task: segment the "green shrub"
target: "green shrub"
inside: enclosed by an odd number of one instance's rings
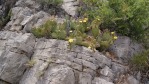
[[[57,24],[55,21],[52,21],[50,20],[48,21],[44,24],[42,25],[38,28],[34,28],[32,29],[32,33],[37,37],[39,38],[44,37],[50,38],[52,33],[56,30]]]
[[[32,33],[38,38],[44,37],[49,38],[61,39],[65,39],[66,37],[66,30],[65,32],[66,28],[66,23],[62,24],[55,23],[57,22],[53,20],[49,20],[44,24],[42,25],[38,28],[34,28],[32,29]]]
[[[51,34],[52,38],[58,39],[62,39],[65,40],[67,36],[66,29],[66,23],[61,24],[57,25],[57,26],[54,32]]]
[[[82,13],[80,14],[87,17],[91,20],[97,19],[97,18],[101,20],[100,28],[109,28],[110,30],[114,30],[123,35],[125,35],[133,38],[139,40],[137,39],[142,39],[144,36],[145,29],[149,28],[149,1],[147,0],[83,0],[84,5],[83,6],[81,9],[82,9],[80,13]]]
[[[145,31],[144,37],[141,42],[143,43],[143,44],[146,49],[149,49],[149,29]]]
[[[113,34],[108,30],[101,31],[98,27],[98,25],[101,23],[97,20],[95,20],[91,22],[88,21],[88,18],[84,18],[77,21],[70,20],[70,25],[71,26],[67,27],[68,23],[67,22],[69,21],[67,21],[62,24],[60,24],[56,23],[53,19],[52,21],[50,20],[48,21],[44,24],[38,28],[34,28],[33,27],[32,32],[36,37],[40,38],[42,37],[58,39],[68,40],[70,45],[69,47],[71,48],[75,45],[79,45],[87,47],[93,50],[97,49],[95,48],[100,48],[101,51],[105,50],[118,38],[114,38],[117,36],[113,33]]]
[[[141,53],[134,56],[131,61],[132,65],[135,70],[139,70],[143,72],[147,72],[148,71],[145,71],[149,69],[149,50],[145,50],[145,51]]]
[[[70,22],[70,29],[74,32],[71,32],[69,38],[75,40],[72,43],[73,46],[75,44],[85,46],[92,49],[93,50],[97,49],[97,48],[102,51],[106,50],[114,41],[114,40],[118,38],[117,37],[114,33],[112,35],[110,31],[106,29],[103,31],[100,30],[98,26],[99,26],[100,22],[100,21],[97,20],[99,19],[96,19],[92,21],[88,21],[88,18],[83,18],[85,19],[81,19],[78,21],[74,22]],[[115,36],[116,38],[114,38]]]

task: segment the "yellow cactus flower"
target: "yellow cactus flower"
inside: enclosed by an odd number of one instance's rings
[[[116,33],[115,32],[111,32],[112,35]]]
[[[90,27],[87,27],[88,30]]]
[[[83,22],[87,22],[88,20],[88,18],[84,18]]]
[[[97,20],[100,21],[99,17]]]
[[[74,31],[71,30],[68,32],[72,33]]]
[[[68,42],[71,43],[75,40],[73,39],[69,39]]]
[[[119,37],[116,36],[114,36],[114,40],[115,40]]]
[[[82,23],[84,21],[81,20],[78,22]]]
[[[87,47],[90,49],[91,49],[91,46]]]
[[[83,22],[87,22],[87,20],[83,20]]]
[[[84,20],[88,21],[88,18],[84,18]]]

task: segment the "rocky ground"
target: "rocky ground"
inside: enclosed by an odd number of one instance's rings
[[[35,0],[10,0],[12,1],[6,0],[4,1],[0,0],[0,15],[6,15],[4,11],[8,11],[7,7],[9,3],[12,12],[11,17],[7,24],[3,27],[1,27],[0,36],[0,84],[141,84],[141,75],[140,72],[134,72],[137,74],[131,74],[130,68],[128,64],[129,59],[135,54],[143,50],[143,47],[139,44],[133,41],[129,38],[121,35],[109,49],[110,53],[103,54],[97,51],[93,52],[93,51],[85,47],[80,46],[76,46],[71,49],[72,50],[68,49],[68,42],[66,41],[53,39],[37,38],[31,34],[31,28],[40,26],[49,19],[52,17],[48,12],[42,10],[40,4]],[[78,2],[74,0],[65,0],[61,8],[68,14],[72,16],[76,15],[77,4]],[[57,22],[63,22],[64,18],[57,18]],[[142,84],[149,84],[149,80],[148,80]]]

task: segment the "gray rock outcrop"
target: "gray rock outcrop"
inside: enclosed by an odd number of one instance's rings
[[[118,59],[118,60],[122,62],[126,62],[127,63],[132,56],[143,51],[144,49],[142,45],[137,43],[138,42],[135,42],[128,37],[124,36],[120,36],[109,49],[109,51],[113,53]]]
[[[68,47],[68,43],[69,42],[60,40],[52,39],[43,39],[45,38],[37,39],[35,40],[31,34],[27,33],[25,34],[7,31],[3,31],[0,35],[2,40],[3,39],[7,39],[9,44],[10,44],[8,48],[4,50],[3,47],[6,47],[7,41],[5,44],[5,40],[1,46],[4,45],[3,46],[0,51],[2,53],[0,57],[1,59],[1,65],[0,69],[1,71],[0,79],[8,82],[14,84],[19,82],[19,84],[72,84],[111,84],[115,83],[115,79],[118,79],[121,74],[127,73],[127,67],[121,64],[117,64],[116,62],[112,62],[112,60],[101,53],[97,51],[93,52],[93,51],[87,48],[79,46],[74,47],[70,50]],[[11,40],[14,39],[15,41]],[[10,60],[7,62],[5,61]],[[10,49],[12,50],[7,50]],[[100,71],[99,73],[97,72]]]
[[[141,45],[134,42],[128,37],[119,37],[115,42],[110,48],[110,52],[113,52],[117,59],[113,59],[108,56],[103,54],[97,50],[93,51],[85,47],[79,46],[75,46],[70,49],[68,48],[69,44],[67,41],[52,39],[40,38],[36,38],[30,33],[33,27],[38,27],[44,23],[48,20],[52,18],[52,17],[48,12],[44,11],[40,8],[41,4],[40,4],[35,0],[18,0],[15,4],[12,9],[12,14],[10,20],[4,28],[4,29],[0,31],[0,84],[139,84],[141,78],[136,78],[132,75],[128,75],[129,69],[128,65],[123,65],[128,61],[130,57],[137,53],[142,51],[143,49]],[[75,16],[78,3],[76,0],[63,0],[62,9],[72,16]],[[66,19],[56,17],[56,22],[61,23]],[[0,9],[2,4],[1,0],[0,1]],[[1,15],[1,8],[0,13]],[[4,0],[9,1],[10,0]]]
[[[38,3],[34,0],[18,0],[15,5],[16,6],[12,8],[12,14],[10,20],[5,27],[5,30],[16,31],[31,32],[31,29],[37,27],[41,26],[44,23],[48,20],[51,19],[51,15],[41,9],[41,4]],[[62,6],[63,10],[65,10],[69,15],[74,16],[76,15],[77,6],[74,4],[77,4],[77,2],[73,0],[69,1],[71,0],[64,0]],[[62,23],[64,19],[62,18],[56,18],[57,21],[61,23]]]
[[[14,84],[18,83],[18,82],[26,69],[25,63],[30,60],[30,56],[32,55],[35,42],[35,39],[33,35],[28,33],[25,34],[13,32],[5,31],[0,31],[0,79],[8,82]]]

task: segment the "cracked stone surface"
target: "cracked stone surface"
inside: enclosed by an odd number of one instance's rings
[[[12,14],[10,20],[4,28],[5,30],[16,31],[21,31],[27,33],[25,32],[30,33],[33,27],[34,28],[35,28],[40,26],[46,22],[46,21],[51,19],[52,17],[53,16],[47,13],[47,12],[42,10],[40,6],[42,5],[38,3],[34,0],[18,0],[15,5],[12,9]],[[56,17],[55,19],[57,23],[63,23],[65,19],[63,18]],[[71,10],[71,9],[72,8],[68,9]]]
[[[135,42],[128,37],[124,36],[120,36],[109,49],[110,52],[114,53],[114,54],[118,59],[119,61],[124,62],[128,62],[129,60],[134,54],[142,52],[144,49],[142,45],[137,43],[138,42]]]
[[[8,82],[13,84],[18,83],[18,82],[23,74],[24,74],[24,72],[26,68],[25,63],[30,60],[29,59],[33,52],[34,42],[35,44],[35,39],[33,35],[28,33],[25,34],[13,32],[5,31],[0,31],[0,79],[3,80],[7,81]]]
[[[137,43],[132,41],[130,38],[122,36],[118,38],[115,42],[110,48],[110,52],[114,53],[117,59],[112,59],[108,56],[105,55],[100,52],[96,51],[95,52],[85,47],[79,46],[75,46],[71,49],[68,48],[68,43],[67,41],[52,39],[39,38],[35,38],[30,32],[33,27],[37,27],[41,25],[51,18],[51,15],[41,9],[40,6],[41,4],[37,3],[36,0],[18,0],[15,4],[12,9],[12,14],[10,20],[4,28],[0,33],[0,84],[117,84],[116,81],[120,81],[121,75],[124,79],[123,75],[127,75],[129,70],[129,66],[123,64],[128,61],[132,55],[139,52],[143,50],[142,46]],[[63,0],[62,9],[70,15],[74,17],[76,15],[76,11],[78,4],[78,0]],[[123,82],[122,80],[120,84],[139,84],[140,82],[132,75],[128,75]],[[56,21],[61,24],[65,19],[60,18],[56,17]],[[1,14],[1,10],[2,6],[1,4],[2,0],[0,0],[0,16]],[[5,0],[8,1],[10,0]]]
[[[91,50],[84,47],[79,46],[75,47],[72,49],[71,50],[67,48],[68,46],[68,42],[59,40],[51,39],[38,39],[35,46],[35,50],[33,55],[32,58],[35,62],[34,66],[27,70],[25,75],[24,75],[20,84],[47,84],[51,81],[49,80],[56,80],[57,78],[57,75],[59,75],[60,79],[62,77],[61,81],[53,82],[50,83],[53,84],[76,84],[75,81],[80,81],[79,82],[79,84],[91,84],[92,80],[93,79],[95,75],[91,75],[97,72],[96,71],[99,67],[102,68],[110,64],[108,63],[112,61],[105,56],[98,52],[99,51],[94,52]],[[60,71],[56,69],[54,68],[56,67],[60,67],[60,70]],[[75,80],[75,76],[78,75],[79,79],[77,79]],[[63,74],[56,74],[62,71],[61,70],[62,70]],[[80,47],[78,51],[74,51],[79,47]],[[66,79],[70,79],[72,81],[64,80]],[[73,73],[76,71],[78,71],[78,73]],[[51,77],[50,75],[53,73],[53,74]],[[63,68],[64,67],[69,67],[67,68]],[[101,63],[97,62],[100,61]],[[52,71],[56,70],[55,72]],[[63,66],[63,67],[60,66],[64,65]],[[69,78],[66,77],[70,76],[69,77]],[[85,53],[87,54],[82,54]],[[64,69],[64,73],[63,70],[63,69]],[[89,72],[90,70],[90,74]],[[52,77],[53,75],[53,79]],[[54,77],[55,75],[56,77]],[[89,53],[86,53],[87,52]],[[91,59],[88,59],[89,58]],[[65,74],[66,73],[68,74]],[[46,79],[48,80],[45,80]]]
[[[120,76],[128,72],[128,66],[126,66],[111,59],[101,53],[97,51],[93,51],[85,47],[79,46],[75,46],[71,49],[68,48],[68,43],[67,41],[52,39],[48,39],[42,38],[38,39],[34,37],[31,33],[26,33],[7,31],[0,31],[0,80],[3,80],[3,82],[14,84],[67,84],[113,84],[115,83],[115,79],[119,79]],[[131,84],[131,79],[138,83],[139,81],[132,77],[134,76],[129,76],[127,84]]]
[[[63,0],[62,8],[70,15],[73,16],[75,16],[77,12],[78,4],[79,4],[77,0]]]

